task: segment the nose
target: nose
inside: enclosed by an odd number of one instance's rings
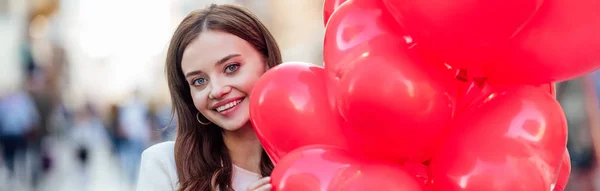
[[[231,92],[232,87],[228,85],[224,85],[215,81],[214,80],[212,84],[211,82],[211,90],[209,94],[209,98],[212,99],[220,99],[222,98],[230,92]]]

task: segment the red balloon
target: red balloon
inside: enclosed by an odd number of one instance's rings
[[[297,149],[284,156],[274,169],[271,175],[273,188],[274,191],[338,191],[387,190],[422,191],[422,188],[415,178],[405,171],[401,166],[391,163],[379,162],[365,159],[341,149],[329,146],[314,145]]]
[[[568,150],[565,150],[562,160],[562,161],[560,169],[556,183],[554,184],[555,186],[553,190],[554,191],[562,191],[565,189],[569,179],[571,171],[571,164],[569,152]]]
[[[345,2],[348,0],[324,0],[323,12],[324,24],[326,26],[328,21],[330,17],[337,8]]]
[[[565,149],[567,137],[566,120],[559,103],[548,93],[536,87],[528,86],[520,87],[504,87],[491,94],[488,98],[474,104],[457,117],[440,148],[432,160],[430,169],[434,190],[457,191],[502,190],[550,190],[550,184],[554,182]]]
[[[411,36],[418,42],[426,46],[431,52],[439,54],[449,61],[451,65],[461,68],[470,68],[464,60],[476,55],[488,48],[513,37],[533,16],[542,4],[543,0],[489,0],[485,1],[463,0],[383,0],[386,6],[399,23],[406,28]]]
[[[327,89],[324,83],[326,76],[325,70],[321,67],[307,63],[290,62],[281,64],[267,71],[256,84],[250,96],[250,111],[251,121],[264,148],[274,162],[278,161],[283,155],[299,147],[314,144],[324,144],[345,147],[345,140],[337,122],[336,117],[328,105]]]
[[[600,0],[546,0],[538,13],[518,35],[495,50],[493,56],[479,63],[490,63],[485,66],[485,74],[489,77],[490,81],[502,83],[520,83],[539,84],[557,81],[567,80],[584,75],[595,70],[600,67],[600,32],[600,15],[598,11],[600,7]]]
[[[375,158],[400,162],[407,160],[420,162],[430,159],[445,126],[451,120],[458,84],[450,70],[439,63],[420,56],[416,50],[416,44],[411,44],[410,40],[398,35],[402,31],[391,21],[391,16],[387,16],[382,3],[377,1],[351,1],[342,5],[333,15],[327,27],[325,37],[325,68],[331,77],[330,87],[334,93],[331,97],[335,100],[342,119],[343,129],[347,137],[350,150]]]
[[[408,162],[403,164],[404,169],[405,169],[411,174],[416,177],[416,179],[420,181],[423,185],[425,185],[429,184],[430,179],[429,178],[428,171],[428,167],[422,163],[412,162]]]
[[[323,56],[326,70],[331,73],[337,75],[343,75],[345,68],[349,67],[350,60],[344,59],[347,55],[352,53],[357,55],[351,57],[359,56],[364,53],[372,51],[371,41],[378,39],[385,42],[386,39],[403,40],[398,27],[399,27],[391,17],[384,9],[382,3],[378,1],[353,0],[345,3],[340,6],[331,17],[325,31]]]
[[[437,78],[435,70],[427,70],[425,64],[417,63],[401,55],[400,49],[382,46],[380,52],[373,52],[368,57],[357,58],[354,68],[341,78],[336,90],[339,110],[344,120],[344,132],[348,136],[350,149],[375,158],[398,161],[399,162],[408,160],[418,162],[422,162],[430,159],[439,142],[447,123],[452,119],[453,103],[451,95],[446,91],[443,80]],[[453,79],[449,78],[445,82]]]

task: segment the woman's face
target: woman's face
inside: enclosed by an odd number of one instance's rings
[[[254,49],[252,45],[246,41],[234,35],[224,32],[208,30],[203,32],[186,47],[182,57],[182,71],[190,88],[190,92],[195,106],[198,110],[206,119],[200,118],[203,122],[207,119],[226,130],[233,131],[242,127],[248,123],[249,119],[249,95],[253,87],[262,74],[266,71],[265,62],[262,55]]]

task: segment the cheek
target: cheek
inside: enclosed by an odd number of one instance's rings
[[[257,72],[252,72],[248,74],[245,78],[243,88],[244,91],[249,94],[252,90],[254,86],[258,81],[264,72],[260,71],[255,71]]]
[[[191,93],[191,95],[194,105],[198,111],[202,111],[207,109],[206,105],[207,103],[207,93],[204,91],[196,91],[192,90]]]

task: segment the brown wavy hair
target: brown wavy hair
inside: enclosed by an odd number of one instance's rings
[[[282,62],[280,51],[274,38],[264,25],[260,22],[256,16],[244,8],[233,5],[214,5],[194,11],[185,17],[176,30],[171,40],[168,50],[165,69],[173,106],[172,113],[172,118],[177,118],[177,132],[175,146],[175,162],[180,185],[178,191],[203,190],[232,190],[232,161],[223,140],[222,128],[213,124],[204,126],[195,120],[198,110],[194,107],[189,87],[184,77],[181,67],[181,61],[184,50],[202,31],[213,30],[225,32],[235,35],[248,42],[264,57],[265,64],[270,68]],[[260,165],[261,176],[269,176],[273,168],[273,164],[263,150]]]

